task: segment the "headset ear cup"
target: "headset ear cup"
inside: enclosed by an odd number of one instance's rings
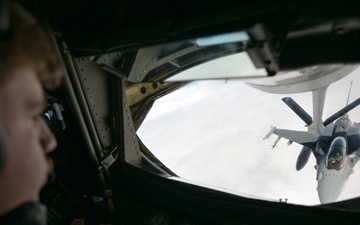
[[[2,123],[0,120],[0,172],[3,166],[4,166],[5,156],[5,137],[4,128]]]

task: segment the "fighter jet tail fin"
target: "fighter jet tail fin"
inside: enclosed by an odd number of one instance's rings
[[[309,126],[312,122],[312,117],[299,105],[290,97],[285,97],[282,99],[285,104],[286,104]]]
[[[300,106],[290,97],[284,97],[282,100],[309,126],[311,125],[312,121],[313,121],[311,116]],[[350,111],[356,107],[360,105],[360,97],[344,107],[340,110],[329,117],[322,123],[325,127]]]
[[[359,105],[360,105],[360,98],[356,99],[356,100],[349,104],[348,105],[349,101],[351,92],[353,81],[351,81],[348,95],[346,103],[346,106],[328,118],[324,121],[324,126],[326,126],[334,121],[340,117],[344,115]]]
[[[324,126],[326,126],[345,114],[353,109],[359,105],[360,105],[360,98],[357,99],[351,103],[347,105],[343,108],[328,118],[324,121]]]

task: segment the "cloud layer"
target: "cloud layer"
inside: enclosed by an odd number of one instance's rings
[[[276,148],[271,150],[271,146],[276,138],[275,134],[266,140],[262,140],[270,129],[270,124],[283,129],[306,130],[305,123],[280,100],[284,95],[269,94],[259,91],[248,86],[240,80],[218,81],[202,81],[194,82],[158,100],[139,130],[138,134],[147,147],[167,166],[182,178],[221,187],[239,192],[277,200],[287,198],[290,203],[310,205],[319,203],[316,188],[315,158],[312,156],[303,170],[298,172],[295,169],[296,159],[302,147],[295,143],[288,147],[287,140],[280,140]],[[354,81],[350,102],[360,96],[360,70],[356,71],[328,88],[323,117],[325,119],[344,106],[346,102],[350,80]],[[360,192],[356,186],[360,181],[360,172],[350,176],[340,199],[360,196]],[[312,111],[311,93],[303,93],[289,95],[311,115]],[[360,106],[349,113],[352,122],[360,122]],[[355,170],[360,167],[356,165]]]

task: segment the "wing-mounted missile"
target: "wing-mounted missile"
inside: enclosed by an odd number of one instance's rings
[[[286,97],[282,98],[283,102],[287,105],[309,126],[311,125],[312,121],[312,117],[299,105],[290,97]]]
[[[301,151],[297,159],[296,166],[296,170],[299,171],[306,165],[308,161],[312,151],[312,149],[305,146],[304,146]]]
[[[281,138],[279,135],[278,138],[277,138],[272,146],[272,148],[273,150],[276,146],[277,148],[277,144],[280,140]]]

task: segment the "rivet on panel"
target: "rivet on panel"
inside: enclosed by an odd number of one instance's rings
[[[142,94],[146,94],[147,91],[145,87],[141,87],[140,90],[140,91]]]

